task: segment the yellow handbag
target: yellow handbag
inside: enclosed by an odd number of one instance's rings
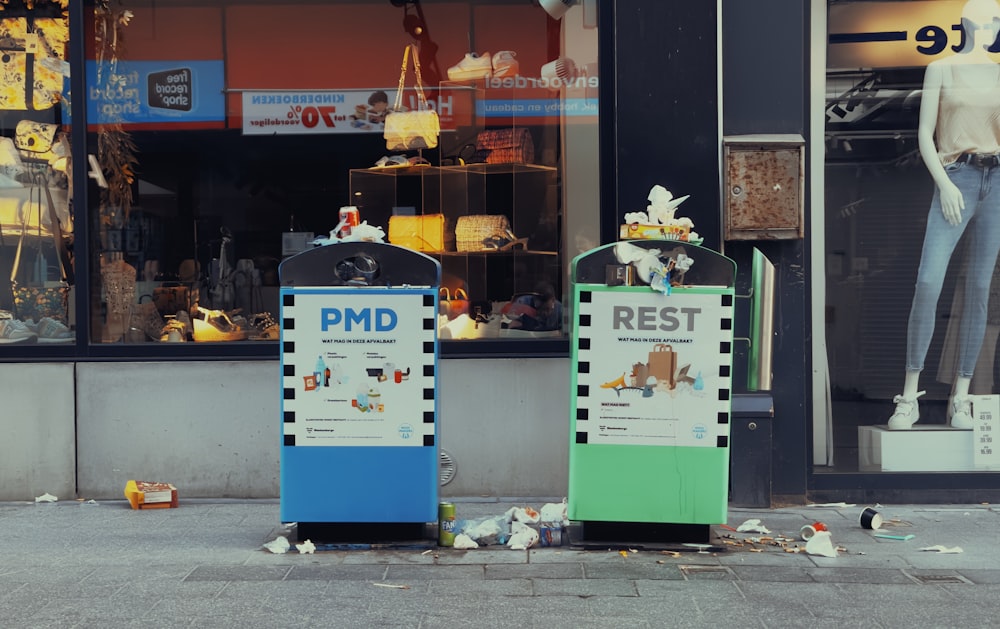
[[[437,112],[430,108],[424,92],[417,49],[412,50],[416,77],[415,87],[417,94],[419,108],[415,111],[402,111],[402,102],[409,55],[413,45],[408,45],[404,50],[400,79],[392,112],[386,116],[384,126],[384,136],[387,148],[391,151],[401,151],[426,148],[433,148],[437,146],[440,132],[440,124]]]
[[[429,215],[409,216],[402,215],[390,217],[389,222],[388,239],[390,243],[409,248],[418,251],[436,252],[446,250],[446,220],[443,214],[427,214]]]

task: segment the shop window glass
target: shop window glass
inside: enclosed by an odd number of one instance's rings
[[[1000,295],[995,268],[1000,232],[998,197],[988,191],[1000,182],[1000,126],[1000,66],[997,59],[1000,7],[992,0],[928,2],[830,2],[828,10],[825,197],[826,270],[826,331],[832,399],[831,441],[825,455],[828,470],[876,472],[976,471],[995,464],[991,435],[984,432],[966,400],[974,400],[977,410],[990,411],[991,401],[974,396],[1000,393],[996,359],[1000,314]]]
[[[441,338],[455,341],[564,338],[567,265],[579,244],[598,242],[597,77],[596,2],[579,3],[564,11],[532,1],[266,2],[113,1],[104,26],[99,5],[87,61],[89,152],[94,155],[107,187],[90,184],[91,257],[90,338],[93,343],[255,343],[277,339],[279,262],[323,239],[375,237],[428,252],[442,262]],[[403,91],[397,95],[404,49],[413,44],[427,101],[436,112],[441,131],[433,148],[389,149],[384,134],[387,114],[420,109],[412,58]],[[340,227],[342,217],[357,225]]]
[[[31,344],[72,344],[75,339],[75,321],[69,308],[75,276],[73,255],[74,215],[70,191],[71,163],[69,129],[66,118],[69,106],[69,27],[68,0],[59,2],[11,0],[0,5],[0,349]]]

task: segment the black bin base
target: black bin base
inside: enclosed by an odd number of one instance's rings
[[[331,544],[392,544],[404,542],[411,543],[428,542],[428,523],[320,523],[298,522],[297,527],[297,537],[298,541],[310,540],[314,543]]]
[[[614,548],[663,547],[684,543],[709,544],[712,536],[711,525],[691,524],[584,521],[571,528],[571,545],[586,547]]]

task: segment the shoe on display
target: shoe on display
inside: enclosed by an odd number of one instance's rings
[[[480,55],[473,53],[467,53],[456,65],[449,67],[447,72],[449,79],[454,81],[469,80],[488,78],[492,75],[493,70],[492,63],[492,57],[488,51]]]
[[[907,399],[900,395],[894,396],[893,401],[896,405],[894,412],[888,420],[888,428],[891,430],[904,430],[909,429],[919,420],[919,411],[917,399],[926,393],[926,391],[920,391],[911,399]]]
[[[948,412],[948,420],[952,428],[959,429],[968,430],[974,427],[972,416],[972,406],[970,398],[955,398],[950,401]]]
[[[493,56],[492,61],[493,70],[491,75],[495,78],[508,77],[512,77],[519,74],[519,63],[515,58],[517,54],[513,51],[500,51]]]
[[[248,335],[249,340],[280,340],[280,328],[269,312],[253,314],[250,318],[250,327]]]
[[[54,319],[47,317],[42,317],[36,325],[28,325],[38,336],[38,343],[53,344],[61,344],[70,343],[75,340],[75,334],[64,324]]]
[[[222,310],[208,310],[198,305],[197,309],[203,318],[196,318],[192,319],[194,342],[222,342],[243,340],[247,339],[247,332],[232,321],[228,315]]]
[[[23,322],[19,320],[11,318],[12,319],[0,319],[0,344],[34,343],[38,341],[38,335],[33,331]]]
[[[160,337],[160,342],[184,342],[187,340],[186,335],[186,328],[184,324],[176,319],[170,318],[162,330]]]

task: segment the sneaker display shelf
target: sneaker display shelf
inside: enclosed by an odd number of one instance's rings
[[[909,430],[890,430],[887,425],[858,426],[859,471],[894,472],[923,472],[972,471],[976,469],[974,457],[974,431],[953,428],[945,425],[917,423]]]

